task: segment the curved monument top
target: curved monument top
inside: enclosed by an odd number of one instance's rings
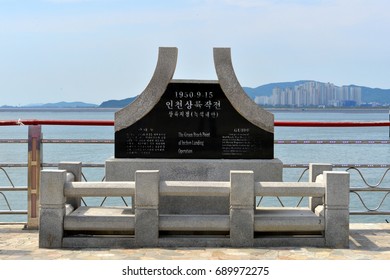
[[[172,80],[176,66],[178,53],[178,49],[174,47],[160,47],[159,51],[157,64],[153,75],[149,83],[143,92],[131,104],[115,113],[115,131],[121,130],[133,124],[148,114],[159,101],[166,90],[168,85]],[[214,63],[219,83],[223,91],[235,110],[251,123],[260,128],[271,133],[274,133],[274,119],[273,114],[261,108],[244,92],[237,79],[232,64],[230,48],[214,48]],[[192,81],[198,83],[203,81]],[[191,83],[191,80],[186,81]]]
[[[274,118],[273,114],[261,108],[245,93],[238,81],[233,68],[230,48],[214,48],[214,63],[218,79],[222,89],[234,108],[244,117],[253,124],[269,132],[274,132]]]
[[[175,71],[177,61],[178,49],[171,47],[160,47],[159,51],[157,64],[153,75],[149,83],[143,92],[130,104],[115,113],[115,131],[118,131],[129,126],[139,120],[149,112],[158,102],[165,91],[167,86],[172,79]]]

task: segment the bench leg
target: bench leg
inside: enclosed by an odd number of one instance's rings
[[[39,240],[39,248],[62,248],[63,228],[65,209],[65,198],[63,194],[63,190],[66,179],[66,170],[46,170],[41,172],[41,183],[40,202],[41,206],[40,213]]]
[[[331,172],[325,171],[324,174],[324,183],[326,188],[325,203],[325,242],[327,247],[338,248],[349,248],[349,172],[338,172],[335,171]]]
[[[251,171],[231,171],[230,176],[231,187],[230,202],[230,238],[231,246],[236,247],[253,247],[254,237],[254,208],[255,204],[254,187],[254,173]]]
[[[158,210],[159,200],[159,171],[136,171],[135,178],[135,242],[138,247],[158,247],[159,229],[159,214]]]

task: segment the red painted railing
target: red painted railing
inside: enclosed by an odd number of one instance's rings
[[[388,121],[374,122],[306,122],[286,121],[275,121],[274,124],[275,126],[288,127],[379,127],[390,126],[390,122]]]
[[[30,125],[50,125],[83,126],[114,126],[115,122],[114,121],[96,120],[30,120],[8,120],[0,121],[0,126],[7,126]],[[390,126],[390,121],[364,122],[317,122],[319,121],[311,122],[285,121],[275,121],[273,126],[286,127],[381,127]]]
[[[8,126],[29,125],[52,125],[81,126],[114,126],[114,121],[96,120],[27,120],[22,120],[18,119],[20,120],[8,120],[0,121],[0,126]]]

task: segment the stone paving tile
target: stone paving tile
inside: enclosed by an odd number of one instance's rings
[[[42,249],[38,248],[38,232],[34,230],[23,230],[21,225],[0,225],[0,260],[390,260],[390,224],[351,224],[350,245],[350,249],[337,249],[302,247],[302,248],[287,247],[275,248],[243,248],[239,249],[233,248],[156,248],[134,249],[78,249]]]

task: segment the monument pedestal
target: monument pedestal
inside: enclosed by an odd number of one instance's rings
[[[230,181],[230,170],[245,170],[254,171],[254,181],[282,181],[282,177],[283,163],[278,159],[265,160],[261,159],[248,160],[232,159],[152,159],[130,158],[124,159],[112,158],[106,161],[106,181],[135,181],[135,172],[138,170],[160,170],[160,180],[167,181]],[[160,214],[229,214],[229,198],[219,197],[183,197],[160,197]]]

